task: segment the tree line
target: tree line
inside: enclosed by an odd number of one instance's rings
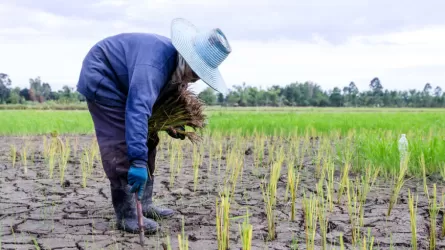
[[[29,87],[21,89],[20,87],[12,87],[12,81],[8,75],[4,73],[0,73],[0,104],[23,104],[29,102],[36,102],[41,103],[49,101],[53,101],[59,103],[67,104],[85,101],[85,98],[71,87],[65,85],[61,90],[55,91],[52,90],[50,84],[42,81],[40,77],[33,78],[29,79]]]
[[[263,89],[243,84],[234,86],[225,97],[220,94],[216,94],[211,88],[207,88],[198,94],[199,97],[208,105],[241,106],[303,106],[326,107],[422,107],[426,108],[445,107],[445,95],[440,86],[433,87],[430,83],[426,83],[421,91],[414,89],[402,91],[384,89],[382,84],[377,76],[370,81],[369,89],[360,91],[354,82],[351,82],[342,88],[336,87],[331,90],[325,91],[318,85],[312,82],[298,82],[292,83],[283,87],[276,85]]]
[[[197,95],[208,105],[237,106],[303,106],[326,107],[435,107],[445,107],[445,95],[440,86],[433,87],[430,83],[426,83],[422,90],[413,89],[404,91],[384,89],[382,84],[378,77],[374,77],[369,84],[369,89],[360,91],[354,82],[351,82],[342,88],[336,87],[331,90],[323,90],[318,84],[311,82],[296,82],[283,86],[274,85],[266,89],[250,86],[245,83],[241,85],[234,85],[226,96],[217,93],[208,87]],[[29,79],[29,87],[21,89],[20,87],[12,87],[12,81],[6,73],[0,73],[0,104],[22,104],[30,102],[34,102],[41,103],[51,101],[62,104],[77,103],[85,101],[85,98],[71,87],[65,85],[61,90],[53,91],[49,83],[43,82],[40,77],[33,78]]]

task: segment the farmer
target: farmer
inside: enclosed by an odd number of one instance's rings
[[[156,147],[159,139],[148,139],[148,122],[154,105],[163,87],[173,82],[186,84],[194,82],[200,79],[217,91],[222,93],[226,91],[225,84],[217,68],[231,52],[231,48],[223,32],[219,28],[202,32],[198,30],[189,22],[183,19],[174,19],[171,25],[171,40],[160,35],[145,33],[126,33],[113,36],[101,40],[90,49],[83,62],[77,87],[78,92],[85,96],[94,124],[104,170],[110,182],[112,204],[116,215],[118,228],[136,234],[139,229],[137,221],[136,205],[133,193],[137,192],[138,199],[141,200],[144,216],[143,221],[146,232],[152,233],[159,229],[159,224],[153,220],[170,217],[174,214],[174,210],[154,206],[152,202],[156,151]],[[184,139],[176,130],[185,128],[173,128],[167,133],[173,138]]]

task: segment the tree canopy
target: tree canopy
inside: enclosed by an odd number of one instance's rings
[[[208,105],[239,106],[303,106],[326,107],[420,107],[424,108],[433,107],[445,107],[445,94],[440,86],[434,86],[429,82],[422,84],[420,90],[413,89],[407,90],[393,90],[385,89],[382,82],[377,76],[369,81],[369,89],[359,90],[353,81],[341,87],[335,87],[331,90],[323,90],[318,84],[311,82],[296,82],[283,86],[273,85],[265,89],[247,85],[246,83],[235,85],[233,87],[226,96],[216,93],[212,88],[206,88],[197,95]],[[0,104],[15,104],[29,102],[41,102],[52,101],[65,104],[84,101],[86,99],[73,88],[67,85],[63,86],[61,90],[53,91],[49,83],[45,82],[39,77],[29,79],[29,88],[12,87],[12,81],[8,75],[4,73],[0,73]]]

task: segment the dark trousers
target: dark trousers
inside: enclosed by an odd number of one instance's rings
[[[125,138],[125,108],[111,107],[106,106],[93,102],[87,101],[88,108],[93,120],[96,135],[100,151],[103,167],[112,187],[115,188],[122,187],[127,185],[127,174],[130,167],[130,163],[127,156],[127,146]],[[147,141],[148,151],[148,168],[149,179],[153,174],[155,169],[156,147],[159,141],[158,136],[153,136]]]

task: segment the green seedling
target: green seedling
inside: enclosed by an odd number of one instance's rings
[[[188,238],[185,233],[185,226],[184,217],[182,217],[182,230],[181,234],[178,234],[178,238],[179,250],[187,250],[189,249],[189,245]]]
[[[274,240],[276,236],[275,213],[277,193],[277,185],[281,170],[281,166],[282,162],[277,162],[272,165],[270,173],[270,177],[269,182],[266,188],[261,183],[261,187],[265,204],[265,207],[268,225],[268,240]]]
[[[198,184],[199,170],[199,169],[201,162],[201,157],[198,151],[198,149],[196,145],[194,145],[193,148],[193,161],[194,183],[194,190],[195,192]]]
[[[245,218],[242,224],[243,225],[239,225],[240,234],[242,245],[242,250],[251,250],[252,241],[253,233],[253,227],[249,222],[249,211],[247,210]]]
[[[437,199],[436,184],[433,184],[433,197],[429,200],[429,204],[430,224],[430,234],[429,249],[432,250],[436,249],[436,227],[437,217],[439,210],[438,206],[437,205]]]
[[[415,202],[414,199],[414,195],[412,195],[410,190],[408,190],[408,203],[410,215],[410,221],[412,237],[411,240],[411,246],[413,250],[417,250],[417,229],[416,222],[417,210],[418,198],[417,196]]]
[[[400,163],[400,170],[398,175],[394,181],[393,187],[388,210],[387,215],[388,216],[390,216],[392,209],[397,203],[399,193],[405,182],[405,175],[408,169],[408,165],[409,157],[406,157],[405,160]]]
[[[10,151],[11,157],[12,167],[14,168],[16,164],[17,152],[16,146],[13,143],[10,147]]]
[[[230,202],[229,194],[227,188],[224,193],[225,194],[220,195],[220,202],[216,201],[216,228],[217,234],[218,250],[225,250],[229,249],[229,230],[230,226],[229,222]]]
[[[317,215],[318,206],[319,206],[317,197],[311,193],[309,198],[306,198],[306,195],[304,191],[303,200],[303,204],[304,220],[305,224],[306,240],[306,248],[309,249],[314,249],[315,245],[315,240],[318,216]]]

